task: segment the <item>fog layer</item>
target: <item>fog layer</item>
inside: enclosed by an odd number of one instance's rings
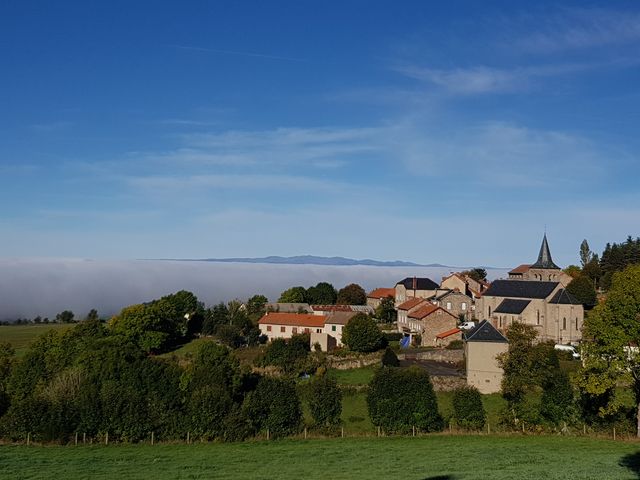
[[[377,287],[391,287],[406,276],[419,276],[428,277],[439,283],[441,277],[450,273],[451,269],[436,267],[384,267],[251,264],[190,261],[112,261],[40,259],[20,260],[0,259],[0,319],[32,318],[38,315],[51,318],[63,310],[72,310],[78,318],[83,318],[90,309],[96,308],[101,316],[110,316],[129,304],[145,302],[182,289],[191,291],[207,305],[236,298],[245,299],[257,293],[266,295],[271,301],[276,301],[281,291],[292,286],[301,285],[307,288],[321,281],[331,282],[338,289],[350,283],[358,283],[368,291]],[[488,270],[490,279],[505,276],[506,270]]]

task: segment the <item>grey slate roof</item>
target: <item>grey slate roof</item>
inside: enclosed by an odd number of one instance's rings
[[[486,297],[490,296],[501,297],[519,298],[540,299],[547,298],[559,284],[559,282],[537,281],[515,280],[494,280],[489,287],[482,295]]]
[[[561,289],[550,299],[549,303],[554,304],[565,304],[580,305],[581,303],[572,295],[564,289]]]
[[[502,335],[491,323],[484,319],[477,327],[470,331],[465,336],[465,340],[468,342],[483,342],[504,343],[508,343],[507,338]]]
[[[515,314],[521,314],[530,303],[532,301],[530,300],[515,299],[509,298],[505,298],[500,304],[494,311],[494,313]]]
[[[432,280],[428,278],[424,277],[424,278],[419,277],[415,278],[416,282],[416,290],[435,290],[439,288],[439,285]],[[407,277],[399,282],[395,285],[401,284],[404,285],[407,290],[413,290],[414,277]]]
[[[553,261],[551,256],[547,238],[545,232],[537,261],[529,268],[536,269],[560,269]]]

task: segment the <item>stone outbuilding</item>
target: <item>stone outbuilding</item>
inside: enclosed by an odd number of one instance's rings
[[[508,340],[489,322],[484,320],[474,329],[465,334],[464,350],[468,385],[475,387],[483,394],[498,393],[501,389],[501,384],[504,372],[497,362],[497,356],[508,351]]]

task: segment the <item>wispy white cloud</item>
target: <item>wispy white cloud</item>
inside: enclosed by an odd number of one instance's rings
[[[529,33],[524,35],[520,34],[514,43],[515,47],[532,53],[554,53],[569,50],[575,50],[616,45],[635,44],[640,42],[640,13],[636,11],[626,11],[600,8],[598,9],[564,9],[556,14],[537,17],[533,19],[535,23]]]
[[[468,95],[494,93],[512,93],[530,90],[538,79],[568,75],[604,67],[618,66],[621,62],[608,61],[606,62],[549,64],[498,68],[481,65],[467,68],[439,69],[422,67],[415,65],[409,65],[394,67],[394,70],[410,78],[426,82],[441,88],[452,94]]]
[[[165,193],[170,190],[211,189],[256,190],[271,190],[334,191],[340,188],[341,182],[323,180],[323,179],[291,175],[221,174],[204,175],[144,176],[127,178],[129,185],[137,188],[160,189]]]

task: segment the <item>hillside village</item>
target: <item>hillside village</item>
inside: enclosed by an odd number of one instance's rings
[[[393,302],[396,318],[395,327],[402,336],[400,343],[406,350],[409,346],[445,348],[455,342],[463,342],[467,383],[486,394],[500,391],[502,376],[496,357],[507,350],[506,330],[516,321],[534,327],[539,341],[550,341],[562,345],[578,345],[582,337],[582,327],[584,320],[584,306],[565,289],[572,279],[553,262],[548,240],[545,233],[536,262],[520,265],[509,272],[509,277],[488,283],[484,278],[476,278],[469,272],[454,272],[437,282],[429,278],[408,277],[398,281],[395,286],[378,288],[368,293],[365,306],[343,305],[318,305],[278,303],[269,305],[269,310],[258,322],[261,333],[271,340],[278,338],[289,339],[296,334],[309,333],[311,345],[317,345],[325,352],[343,346],[342,331],[349,320],[359,313],[373,314],[385,302]]]

